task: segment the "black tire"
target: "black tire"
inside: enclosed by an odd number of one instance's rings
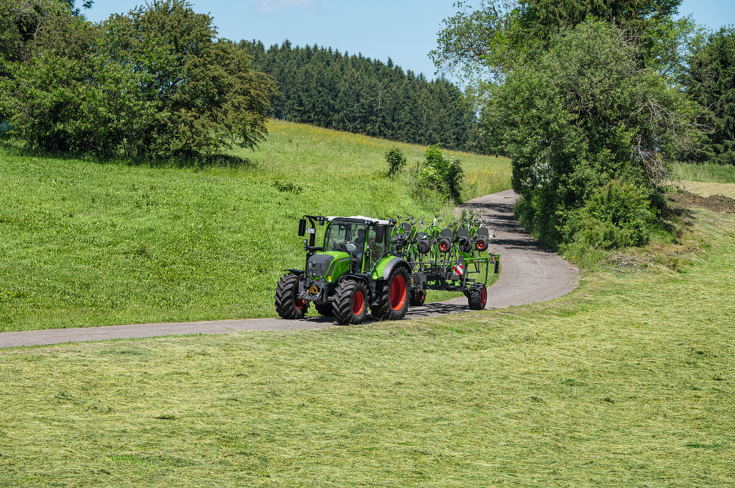
[[[484,309],[487,303],[487,290],[485,285],[481,284],[475,284],[471,286],[466,294],[467,295],[469,308],[473,310],[480,310]]]
[[[334,315],[332,304],[327,303],[323,305],[315,304],[315,308],[319,314],[323,316],[330,317]]]
[[[334,302],[332,303],[333,313],[336,321],[342,325],[357,324],[361,324],[364,320],[367,313],[369,298],[367,286],[363,282],[345,279],[337,285],[334,295]]]
[[[385,320],[401,320],[406,314],[410,301],[408,289],[410,285],[409,274],[405,267],[401,266],[393,271],[389,279],[383,283],[381,293],[377,305],[370,310],[376,319]],[[391,291],[393,288],[394,294],[391,298]]]
[[[426,298],[426,291],[420,291],[412,290],[409,295],[410,299],[410,306],[423,306]]]
[[[276,310],[280,317],[287,319],[299,319],[305,316],[309,306],[309,302],[305,300],[297,300],[299,281],[298,275],[290,273],[285,275],[280,279],[276,289],[275,300]]]

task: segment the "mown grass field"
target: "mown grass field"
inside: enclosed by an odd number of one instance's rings
[[[735,275],[735,216],[692,209],[693,232],[692,264],[679,273],[656,267],[640,268],[625,260],[583,276],[579,290],[554,302],[416,321],[283,333],[245,333],[221,336],[172,337],[0,351],[0,486],[340,486],[444,487],[457,486],[645,486],[650,487],[733,486],[735,482]]]
[[[412,195],[412,168],[422,159],[425,148],[273,120],[269,140],[256,151],[239,151],[243,162],[230,167],[150,167],[83,160],[22,156],[10,147],[0,148],[0,331],[138,323],[274,316],[273,290],[284,268],[303,267],[304,254],[296,222],[303,214],[384,216],[394,215],[430,217],[440,212],[447,221],[454,209],[434,202],[417,202]],[[447,152],[462,159],[467,176],[464,197],[468,198],[509,188],[510,164],[504,159]],[[400,146],[409,158],[409,167],[403,176],[389,180],[383,154],[393,146]]]

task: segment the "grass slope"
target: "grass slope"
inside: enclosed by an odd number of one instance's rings
[[[712,183],[735,183],[735,166],[710,163],[693,164],[681,163],[674,163],[672,169],[673,177],[679,180]]]
[[[710,249],[681,273],[621,265],[583,277],[579,290],[554,302],[419,321],[286,333],[263,333],[136,340],[1,351],[0,356],[0,486],[402,486],[440,487],[457,486],[733,486],[735,482],[735,288],[735,216],[695,210],[693,214]]]
[[[174,167],[156,168],[118,164],[99,164],[92,161],[19,156],[10,149],[0,149],[0,331],[273,316],[273,290],[284,268],[303,267],[304,255],[300,238],[296,235],[297,221],[303,214],[342,215],[432,215],[438,211],[448,218],[453,209],[429,203],[419,205],[411,195],[411,172],[398,179],[387,179],[383,154],[396,144],[403,148],[413,166],[423,157],[424,148],[286,122],[272,121],[270,138],[257,152],[241,151],[246,163],[233,167],[187,168]],[[510,165],[507,160],[448,152],[463,159],[468,183],[465,191],[467,198],[509,188]]]

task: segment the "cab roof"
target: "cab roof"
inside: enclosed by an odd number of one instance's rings
[[[390,225],[390,221],[386,220],[377,219],[358,215],[358,216],[343,217],[333,216],[326,217],[327,221],[331,222],[334,220],[351,221],[351,223],[361,223],[367,225]]]

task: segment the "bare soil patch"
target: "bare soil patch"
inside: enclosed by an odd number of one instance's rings
[[[717,195],[703,196],[689,192],[685,190],[681,190],[676,193],[670,194],[667,197],[671,202],[680,206],[693,206],[706,209],[711,211],[724,212],[735,214],[735,199],[722,195]],[[735,185],[728,185],[734,187]],[[719,186],[725,186],[724,184]]]

